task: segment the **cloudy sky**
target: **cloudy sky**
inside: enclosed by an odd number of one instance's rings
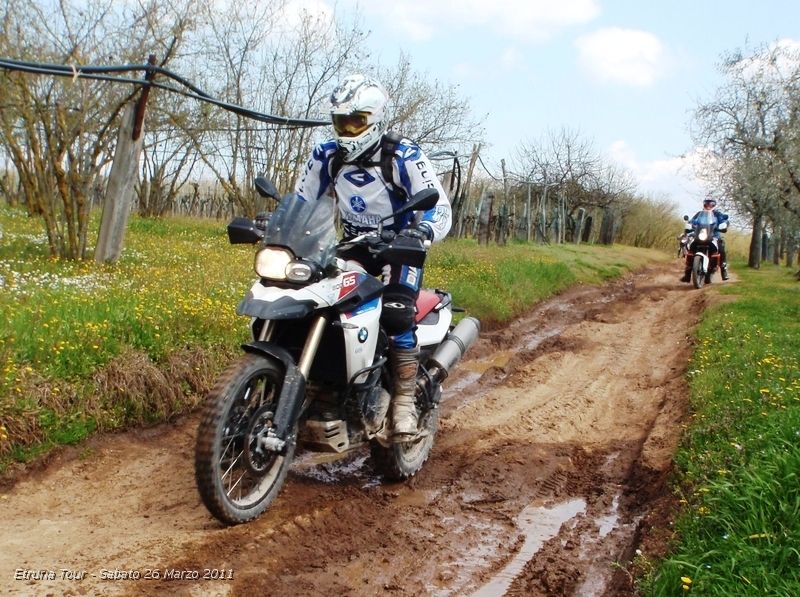
[[[800,0],[678,0],[650,2],[624,0],[339,0],[338,9],[349,10],[358,3],[370,34],[369,46],[387,63],[393,62],[402,49],[411,55],[414,67],[440,80],[458,85],[463,95],[470,98],[476,114],[486,114],[487,141],[493,146],[483,154],[486,165],[497,174],[501,157],[508,159],[522,140],[539,138],[549,129],[568,128],[581,131],[600,150],[635,174],[641,191],[668,192],[678,203],[682,213],[698,208],[703,191],[691,178],[690,166],[692,145],[686,129],[693,109],[721,83],[715,66],[723,52],[788,40],[800,44]]]

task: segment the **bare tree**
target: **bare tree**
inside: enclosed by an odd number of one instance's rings
[[[141,217],[160,216],[175,209],[180,191],[188,182],[200,157],[199,153],[193,145],[191,137],[182,131],[195,128],[202,116],[196,116],[197,110],[182,96],[162,92],[150,102],[152,108],[149,113],[144,152],[142,161],[140,183],[136,190],[138,199],[138,210]]]
[[[696,145],[705,148],[703,161],[698,176],[710,183],[738,214],[747,218],[753,227],[749,263],[752,268],[760,265],[761,236],[765,219],[775,224],[791,218],[783,204],[800,203],[800,99],[800,54],[779,44],[757,48],[746,55],[740,50],[725,55],[719,68],[727,80],[708,102],[700,103],[695,111],[691,131]]]
[[[0,142],[12,160],[30,213],[44,218],[50,250],[53,255],[73,259],[85,259],[87,251],[88,222],[96,181],[113,156],[113,144],[122,108],[136,93],[130,86],[83,79],[77,75],[71,79],[30,75],[18,72],[4,71],[0,76]],[[102,64],[109,60],[140,63],[151,53],[165,54],[190,21],[191,0],[180,3],[155,0],[133,6],[130,10],[110,0],[89,0],[73,4],[65,0],[5,0],[0,43],[0,54],[23,61],[73,65]]]
[[[208,7],[206,41],[202,43],[204,64],[209,65],[200,78],[212,94],[228,102],[279,117],[313,119],[318,117],[335,79],[347,68],[358,64],[366,34],[361,31],[357,15],[347,22],[335,13],[313,14],[304,10],[287,16],[283,0],[274,1],[250,5],[247,10],[230,10],[216,4]],[[224,113],[211,116],[206,126],[199,126],[188,132],[199,151],[206,169],[214,175],[239,211],[251,215],[265,207],[253,189],[252,180],[261,173],[269,176],[283,193],[291,190],[317,136],[310,128],[264,125],[237,114]]]
[[[446,149],[461,155],[469,155],[474,144],[483,142],[485,116],[477,119],[473,117],[470,100],[459,95],[457,86],[436,80],[430,81],[427,74],[414,70],[411,55],[402,53],[395,65],[378,67],[376,75],[386,87],[392,102],[392,108],[389,128],[394,129],[417,142],[426,149]]]
[[[540,229],[545,221],[553,222],[555,241],[564,242],[569,234],[576,234],[574,218],[580,210],[602,212],[606,233],[600,241],[611,243],[623,211],[623,202],[636,188],[631,174],[617,165],[610,164],[594,149],[592,141],[577,130],[562,128],[558,130],[548,130],[541,139],[525,141],[518,146],[514,160],[514,169],[523,175],[526,182],[534,181],[540,190],[540,199],[538,208]]]

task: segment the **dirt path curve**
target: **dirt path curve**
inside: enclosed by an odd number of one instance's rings
[[[371,472],[367,450],[336,461],[301,452],[281,494],[266,515],[247,525],[224,529],[203,509],[193,482],[193,448],[196,417],[118,436],[96,438],[85,448],[67,450],[42,472],[29,475],[0,499],[0,595],[360,596],[467,596],[566,595],[595,596],[625,594],[625,574],[611,565],[632,555],[654,506],[666,491],[665,479],[686,407],[685,369],[689,351],[687,335],[715,287],[698,291],[678,282],[678,264],[658,265],[598,288],[575,287],[505,329],[486,332],[448,383],[437,441],[430,460],[418,476],[404,484],[385,483]],[[54,571],[56,580],[14,579],[27,571]],[[140,574],[139,580],[114,579],[115,571]],[[184,571],[201,579],[163,579]]]

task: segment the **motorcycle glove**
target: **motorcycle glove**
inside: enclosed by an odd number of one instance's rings
[[[399,232],[398,236],[402,236],[422,240],[432,240],[433,236],[432,230],[428,224],[421,223],[414,227],[407,228]]]

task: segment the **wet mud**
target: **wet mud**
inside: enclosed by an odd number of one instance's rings
[[[644,543],[657,541],[653,530],[665,526],[671,508],[667,479],[688,403],[684,375],[690,351],[689,335],[714,288],[698,291],[678,282],[678,266],[659,264],[599,287],[576,287],[543,304],[509,326],[485,331],[445,385],[439,430],[430,459],[419,474],[405,483],[390,483],[373,473],[367,448],[340,458],[299,451],[282,493],[261,519],[228,529],[211,517],[200,502],[192,472],[197,415],[149,429],[93,438],[83,447],[66,449],[43,470],[33,472],[4,493],[0,505],[0,584],[3,595],[348,596],[590,596],[633,595],[626,564]],[[14,579],[21,571],[54,571],[57,579]]]

